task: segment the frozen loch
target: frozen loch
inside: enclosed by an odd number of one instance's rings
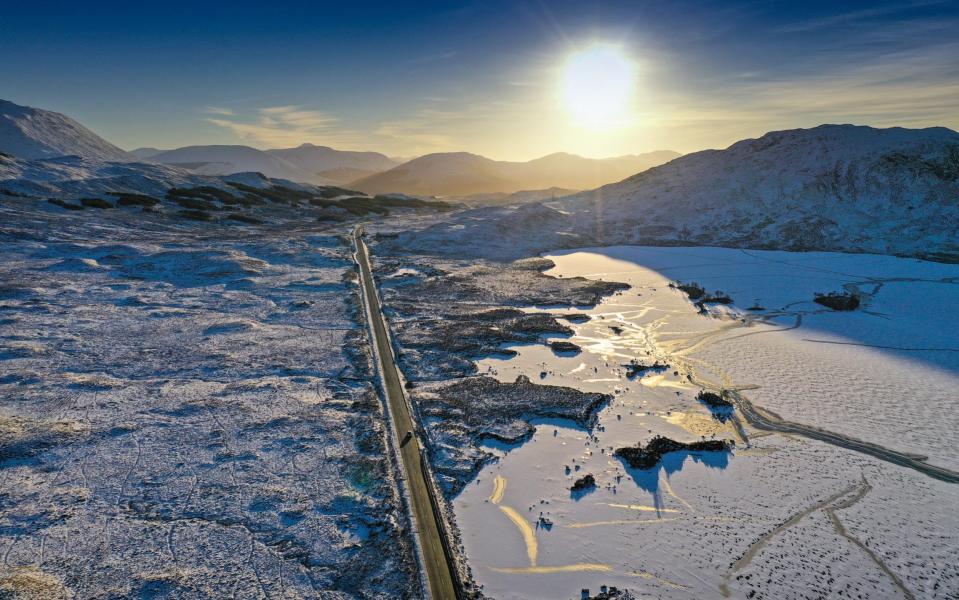
[[[478,370],[508,382],[523,374],[534,381],[613,395],[591,432],[565,421],[538,421],[532,438],[513,447],[489,442],[499,460],[490,464],[453,500],[457,521],[476,581],[491,598],[578,598],[585,587],[595,596],[604,585],[628,589],[639,598],[807,598],[812,597],[947,598],[959,595],[959,485],[887,458],[885,451],[953,473],[959,470],[959,454],[953,442],[959,421],[954,398],[959,385],[959,266],[884,256],[697,248],[614,247],[568,251],[547,256],[557,264],[547,275],[627,282],[633,286],[586,311],[590,321],[571,324],[580,353],[558,352],[543,344],[518,346],[516,357],[482,359]],[[650,469],[634,469],[613,454],[617,448],[647,443],[657,435],[682,442],[729,440],[730,451],[669,451]],[[753,427],[742,412],[713,407],[696,397],[704,389],[746,402],[771,419],[828,432],[837,443]],[[860,299],[856,310],[836,310],[814,301],[817,294],[843,293]],[[844,446],[844,439],[879,449],[871,453]],[[596,485],[570,490],[588,474]],[[568,315],[569,306],[549,310]]]

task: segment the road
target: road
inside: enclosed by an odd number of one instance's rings
[[[927,463],[924,457],[920,457],[808,425],[786,421],[768,411],[755,406],[747,399],[736,391],[729,391],[738,408],[750,425],[757,429],[799,435],[872,456],[891,463],[910,468],[936,479],[950,483],[959,483],[959,473]]]
[[[422,468],[423,458],[418,438],[415,434],[399,448],[408,489],[413,519],[421,548],[431,596],[436,600],[456,599],[456,583],[450,567],[452,561],[446,550],[443,538],[443,529],[436,516],[441,513],[430,493],[427,480]],[[354,228],[353,236],[355,247],[354,259],[359,265],[361,285],[366,304],[371,333],[376,349],[376,360],[385,391],[394,438],[399,445],[407,433],[416,431],[395,362],[385,320],[382,313],[371,270],[368,250],[362,239],[362,226]]]

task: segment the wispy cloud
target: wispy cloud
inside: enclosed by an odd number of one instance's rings
[[[901,15],[909,11],[943,4],[943,0],[916,0],[916,1],[899,4],[883,6],[877,6],[853,11],[849,11],[815,19],[806,20],[779,27],[775,30],[780,33],[804,33],[846,25],[852,23],[858,23],[873,19]]]
[[[406,148],[404,152],[418,154],[456,150],[477,150],[478,143],[492,135],[507,135],[508,131],[513,130],[521,123],[530,123],[528,112],[541,112],[541,107],[508,100],[488,100],[483,102],[443,99],[427,99],[427,104],[408,115],[381,122],[372,133],[374,138],[390,146]]]
[[[214,114],[229,118],[210,117],[205,120],[210,123],[230,130],[243,140],[254,145],[273,147],[297,145],[306,141],[326,140],[331,137],[341,138],[344,132],[337,130],[338,119],[332,116],[319,111],[306,109],[293,105],[260,108],[253,119],[244,119],[237,117],[235,112],[229,109],[220,108]]]
[[[222,107],[214,106],[206,106],[203,110],[205,113],[217,115],[228,116],[234,116],[235,112],[231,109]]]
[[[931,47],[910,49],[877,54],[872,60],[838,67],[828,65],[828,55],[808,74],[777,78],[764,73],[763,77],[739,81],[736,85],[699,98],[677,97],[671,99],[670,109],[655,117],[660,126],[692,140],[692,148],[700,144],[714,146],[708,139],[726,139],[731,142],[744,136],[745,132],[763,133],[768,130],[812,126],[824,123],[853,123],[884,127],[893,126],[920,127],[942,125],[955,128],[959,121],[959,67],[952,58],[959,55],[959,41]]]

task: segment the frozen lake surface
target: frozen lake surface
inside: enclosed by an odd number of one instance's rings
[[[629,282],[633,287],[588,311],[591,321],[572,325],[581,354],[561,357],[544,345],[519,346],[517,357],[484,359],[478,369],[508,382],[523,374],[534,381],[615,395],[591,433],[559,421],[537,422],[533,439],[514,447],[490,446],[502,459],[486,467],[453,503],[475,579],[492,598],[575,598],[583,587],[596,594],[602,584],[626,588],[639,596],[670,598],[741,597],[796,598],[820,596],[946,598],[959,594],[959,575],[954,558],[959,552],[959,489],[918,472],[822,442],[745,428],[745,439],[731,421],[720,422],[695,397],[702,385],[739,391],[752,402],[787,419],[928,458],[932,464],[959,471],[959,453],[952,444],[959,421],[954,399],[959,380],[958,266],[883,256],[693,248],[612,247],[550,254],[556,266],[548,275]],[[687,442],[708,438],[737,440],[733,453],[670,453],[657,467],[645,471],[629,469],[611,453],[616,448],[647,442],[656,434]],[[709,292],[723,291],[734,300],[730,305],[709,304],[705,315],[671,282],[698,283]],[[856,312],[836,312],[813,302],[814,294],[845,291],[857,292],[864,302]],[[671,365],[630,379],[625,365],[634,360]],[[597,489],[582,495],[570,494],[572,482],[588,473],[596,477]],[[568,314],[569,306],[548,310]]]

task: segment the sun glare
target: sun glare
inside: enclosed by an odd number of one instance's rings
[[[632,63],[618,48],[608,45],[595,45],[571,55],[564,69],[561,92],[564,105],[577,124],[592,129],[607,129],[622,124],[627,120],[634,89],[634,68]]]

